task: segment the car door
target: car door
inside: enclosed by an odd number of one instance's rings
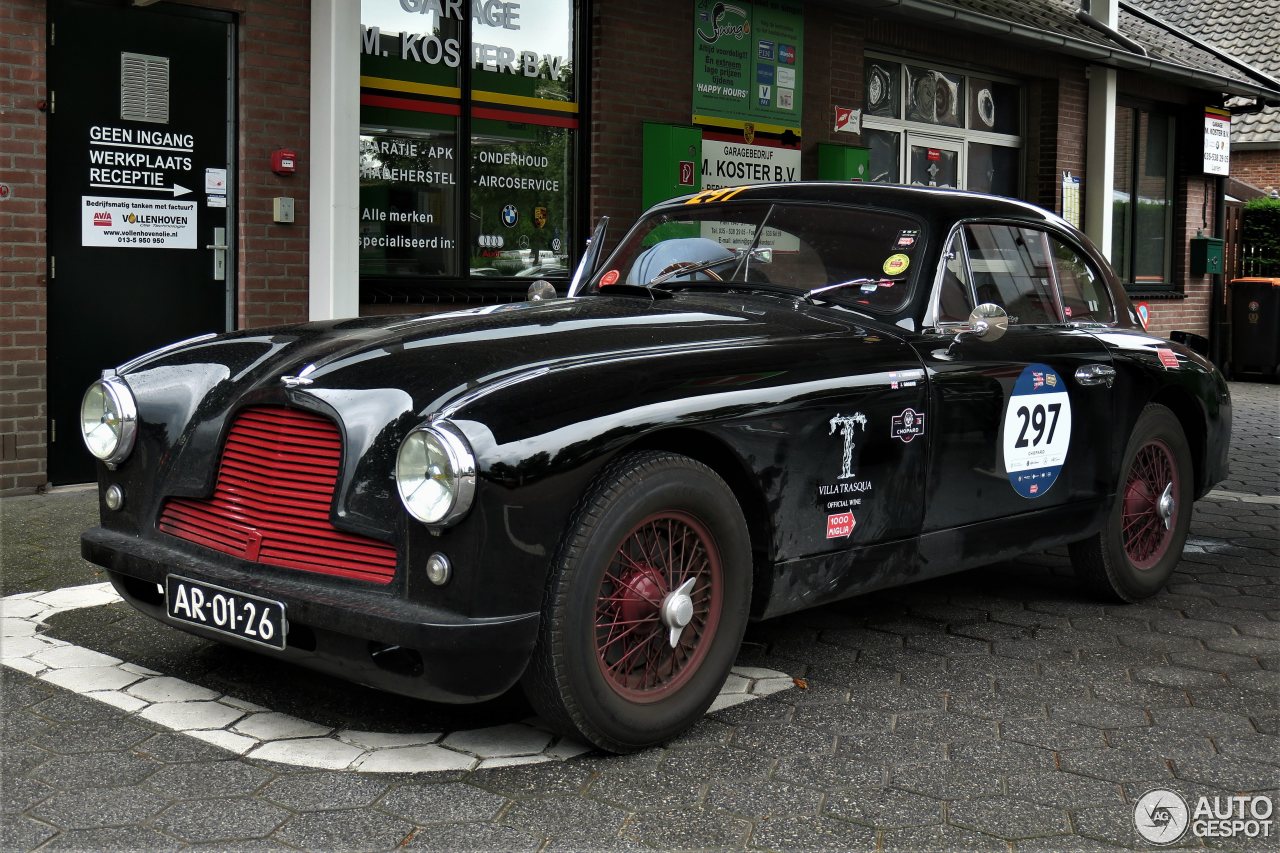
[[[1019,222],[968,222],[955,227],[939,267],[923,333],[914,343],[929,375],[932,445],[927,476],[927,499],[923,529],[925,533],[973,525],[1040,510],[1098,504],[1109,489],[1114,403],[1110,389],[1114,371],[1107,348],[1077,322],[1068,320],[1058,283],[1062,238]],[[1007,332],[980,337],[967,330],[970,309],[979,304],[998,304],[1008,315]],[[1028,529],[1017,541],[1039,540],[1043,531]],[[1079,516],[1063,512],[1063,523]]]

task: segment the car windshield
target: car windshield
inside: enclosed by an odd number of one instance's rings
[[[758,290],[806,295],[880,314],[896,313],[908,304],[919,267],[915,262],[924,244],[923,224],[902,213],[837,205],[758,202],[742,202],[729,204],[689,205],[656,213],[639,222],[593,278],[590,289],[606,294],[611,285],[626,284],[665,289]]]

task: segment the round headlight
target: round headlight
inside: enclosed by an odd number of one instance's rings
[[[133,448],[136,432],[136,405],[133,395],[124,381],[116,376],[94,382],[85,393],[81,407],[81,430],[83,439],[88,449],[95,457],[112,466],[126,459]]]
[[[396,466],[396,483],[402,502],[413,517],[427,524],[450,524],[461,518],[470,507],[474,493],[476,467],[474,457],[465,439],[449,423],[416,428],[407,436],[399,450]]]

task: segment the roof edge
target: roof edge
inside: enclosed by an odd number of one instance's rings
[[[1280,81],[1273,81],[1274,88],[1155,58],[1043,30],[1004,19],[962,9],[937,0],[847,0],[851,5],[875,11],[914,13],[977,32],[1001,36],[1025,43],[1054,46],[1065,54],[1122,69],[1144,71],[1202,89],[1207,88],[1235,96],[1280,100]]]
[[[1225,63],[1254,79],[1254,81],[1267,86],[1274,90],[1280,90],[1280,80],[1260,70],[1206,41],[1140,7],[1126,0],[1120,0],[1120,7],[1139,18],[1163,29],[1195,45]]]

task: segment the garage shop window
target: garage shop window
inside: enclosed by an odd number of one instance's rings
[[[455,301],[488,285],[517,284],[522,276],[567,277],[572,260],[579,107],[575,74],[576,18],[574,1],[460,3],[449,0],[362,0],[360,107],[361,130],[359,251],[362,301]]]
[[[1117,106],[1114,162],[1115,180],[1113,195],[1113,228],[1111,258],[1115,272],[1129,289],[1139,291],[1166,290],[1173,288],[1170,258],[1172,224],[1174,121],[1169,115],[1132,106]]]
[[[928,63],[871,55],[864,61],[865,103],[862,138],[870,150],[871,181],[960,188],[1016,197],[1022,193],[1023,88],[1015,82],[984,75],[974,75]]]

